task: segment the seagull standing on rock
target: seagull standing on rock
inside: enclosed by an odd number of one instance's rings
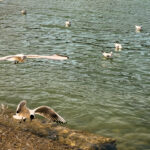
[[[47,106],[41,106],[34,109],[29,109],[26,105],[26,101],[25,100],[21,101],[18,105],[18,106],[16,110],[16,114],[14,115],[13,116],[14,119],[17,119],[23,121],[21,120],[25,121],[27,119],[33,120],[35,118],[35,114],[41,115],[42,116],[54,122],[61,123],[66,123],[66,121],[57,113],[51,108]]]

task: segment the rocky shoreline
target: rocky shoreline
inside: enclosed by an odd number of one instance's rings
[[[75,130],[68,129],[68,128],[61,125],[53,124],[46,121],[43,121],[39,119],[36,119],[31,122],[29,120],[25,122],[20,123],[12,118],[12,116],[14,113],[11,109],[5,108],[4,107],[0,109],[0,146],[1,150],[54,150],[105,150],[117,150],[116,145],[116,140],[111,138],[107,138],[93,134]]]

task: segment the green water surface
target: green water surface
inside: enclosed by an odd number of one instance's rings
[[[49,55],[58,54],[70,56],[68,60],[62,61],[30,59],[24,63],[15,65],[11,62],[4,61],[0,61],[0,102],[7,104],[15,110],[18,103],[23,99],[27,100],[29,108],[33,108],[42,105],[49,105],[68,121],[68,126],[74,129],[78,129],[117,139],[117,147],[121,150],[150,150],[150,0],[54,0],[3,0],[0,4],[0,58],[7,55],[24,54],[30,54]],[[101,51],[113,52],[114,60],[107,60],[102,57]],[[123,47],[122,51],[116,52],[114,46],[115,41],[119,41]],[[143,31],[139,33],[135,32],[135,25],[143,25]],[[65,21],[70,20],[73,25],[69,28],[65,28]],[[27,9],[27,15],[25,16],[20,13],[22,9]]]

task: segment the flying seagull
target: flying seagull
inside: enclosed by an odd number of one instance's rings
[[[54,122],[61,123],[66,123],[66,121],[58,114],[51,108],[47,106],[41,106],[34,109],[29,109],[26,105],[26,101],[24,100],[22,101],[18,104],[18,106],[16,110],[16,114],[14,115],[13,116],[14,119],[24,120],[25,121],[26,119],[30,119],[31,120],[35,118],[35,114],[41,115],[42,116]]]
[[[60,60],[65,60],[69,58],[70,57],[64,56],[63,56],[55,54],[50,56],[42,55],[30,55],[19,54],[15,55],[11,55],[3,57],[0,57],[0,61],[1,60],[13,61],[15,64],[20,63],[25,61],[25,59],[30,58],[34,58],[45,59]]]

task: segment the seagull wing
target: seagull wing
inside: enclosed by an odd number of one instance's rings
[[[40,58],[40,55],[26,55],[27,58]]]
[[[26,101],[25,100],[21,101],[18,105],[17,110],[16,108],[16,113],[20,113],[24,106],[25,108],[26,104]]]
[[[13,55],[9,55],[11,56],[0,57],[0,60],[7,60],[13,58]]]
[[[3,57],[0,57],[0,60],[4,60],[13,61],[19,60],[17,61],[23,62],[25,60],[21,58],[25,57],[27,56],[19,54],[17,55],[11,55]]]
[[[53,121],[54,122],[62,123],[66,123],[66,121],[59,115],[51,108],[47,106],[41,106],[39,107],[34,110],[36,115],[37,114],[38,114],[44,117]]]
[[[6,57],[0,57],[0,60],[6,60],[8,58]]]
[[[38,55],[26,55],[27,58],[40,58],[43,59],[41,58],[46,59],[59,60],[65,60],[69,58],[67,56],[63,56],[55,54],[50,56]]]

